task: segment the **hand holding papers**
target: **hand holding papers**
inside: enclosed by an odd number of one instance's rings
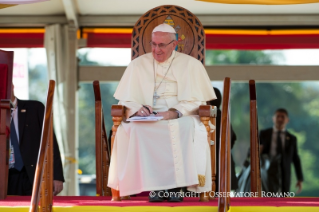
[[[135,116],[128,119],[126,120],[129,121],[158,121],[164,118],[161,116],[156,116],[152,115],[150,116],[143,117],[141,116]]]

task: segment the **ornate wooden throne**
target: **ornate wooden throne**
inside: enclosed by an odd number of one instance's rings
[[[205,34],[204,29],[198,18],[193,14],[189,11],[184,8],[178,6],[170,5],[166,5],[152,9],[144,14],[136,23],[133,29],[132,34],[132,60],[146,53],[151,52],[151,46],[148,44],[151,40],[151,34],[153,29],[158,25],[164,23],[171,25],[175,30],[177,34],[178,44],[177,51],[190,55],[201,61],[204,65],[205,55]]]
[[[205,36],[204,29],[198,18],[189,11],[182,7],[171,5],[166,5],[164,6],[160,6],[150,10],[143,15],[136,23],[132,32],[132,49],[131,53],[132,60],[146,53],[151,52],[151,47],[149,44],[151,37],[152,30],[158,25],[164,23],[171,25],[176,31],[178,43],[176,50],[192,56],[199,60],[204,64],[205,60]],[[201,121],[205,124],[208,134],[207,140],[211,146],[212,168],[212,180],[213,182],[212,191],[215,191],[216,186],[215,181],[216,177],[215,158],[215,132],[210,133],[209,120],[212,119],[213,123],[216,116],[216,108],[206,105],[204,105],[199,107],[199,114]],[[111,112],[114,124],[112,128],[112,137],[111,142],[113,147],[114,140],[118,126],[120,125],[125,113],[125,107],[121,105],[113,105]],[[112,189],[112,200],[119,201],[121,200],[119,191]],[[209,195],[201,194],[200,201],[209,201]]]

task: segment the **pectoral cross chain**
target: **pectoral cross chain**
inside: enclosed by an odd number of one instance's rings
[[[156,90],[153,95],[153,106],[156,105],[156,102],[158,98],[160,98],[159,94],[158,96]]]

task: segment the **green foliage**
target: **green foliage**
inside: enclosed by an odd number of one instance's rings
[[[48,87],[47,70],[46,66],[42,64],[39,64],[32,68],[29,68],[29,99],[33,100],[37,100],[45,104]]]
[[[207,51],[206,52],[206,65],[219,65],[240,64],[256,64],[260,65],[265,64],[274,64],[274,60],[273,58],[277,57],[277,59],[281,59],[284,57],[279,53],[277,53],[267,54],[261,51],[248,51],[226,50],[209,50]]]
[[[79,125],[79,169],[81,169],[84,174],[95,174],[96,170],[95,155],[95,104],[93,86],[93,82],[91,83],[80,83],[80,88],[78,93],[78,97]],[[118,102],[113,96],[117,86],[118,82],[111,83],[100,83],[100,87],[101,93],[105,124],[106,132],[108,136],[113,124],[111,114],[111,106]],[[89,51],[85,51],[84,53],[78,55],[79,61],[79,65],[88,66],[96,66],[101,65],[96,62],[89,60],[88,57]]]
[[[298,139],[298,148],[305,180],[303,192],[299,196],[318,196],[319,181],[318,178],[319,172],[316,166],[319,161],[318,153],[319,149],[317,143],[319,133],[315,129],[318,124],[318,118],[317,109],[309,106],[313,104],[316,105],[316,101],[308,96],[316,85],[310,86],[305,86],[301,83],[257,83],[257,99],[258,107],[259,129],[263,129],[272,127],[272,117],[276,109],[280,107],[286,108],[289,112],[290,122],[288,128]],[[234,157],[237,166],[241,166],[248,150],[249,144],[249,98],[248,83],[233,83],[231,99],[232,104],[231,109],[233,127],[237,135],[237,140],[233,150]],[[291,186],[291,191],[295,191],[294,187],[296,183],[295,175],[292,172],[293,180]]]
[[[94,174],[96,169],[95,158],[95,104],[93,87],[93,83],[80,83],[80,88],[78,97],[79,119],[79,124],[78,122],[79,130],[79,169],[81,169],[84,174]],[[117,104],[117,100],[113,96],[118,83],[101,83],[100,86],[102,99],[102,103],[104,112],[105,126],[108,136],[110,131],[113,124],[111,114],[111,104]]]
[[[287,109],[289,113],[290,122],[287,129],[297,137],[299,155],[301,160],[304,177],[303,190],[299,196],[319,196],[319,170],[317,165],[319,162],[319,155],[318,157],[319,147],[318,143],[319,131],[315,129],[318,127],[319,114],[318,110],[319,104],[318,96],[319,92],[319,82],[300,82],[296,83],[256,83],[257,95],[259,129],[269,128],[273,126],[272,117],[276,109],[282,107]],[[233,82],[231,89],[231,119],[233,128],[237,136],[237,140],[232,151],[236,165],[236,171],[239,172],[248,151],[250,138],[249,93],[248,82],[243,83]],[[239,64],[274,64],[283,57],[280,53],[267,53],[260,51],[238,51],[229,50],[225,51],[207,51],[206,65]],[[296,179],[294,172],[291,172],[292,176],[291,191],[295,191]]]
[[[292,129],[287,129],[297,137],[298,147],[298,151],[302,161],[302,167],[304,172],[304,176],[305,180],[303,184],[303,191],[305,191],[300,194],[300,196],[318,196],[319,180],[318,176],[315,175],[319,172],[317,172],[313,171],[317,169],[316,161],[318,161],[318,158],[316,158],[316,155],[312,153],[313,152],[306,148],[305,147],[306,142],[307,138],[306,133],[307,132],[303,131],[298,132]],[[296,175],[292,174],[291,191],[295,191],[297,190],[295,186],[297,182]],[[292,166],[292,170],[294,170],[294,167]]]

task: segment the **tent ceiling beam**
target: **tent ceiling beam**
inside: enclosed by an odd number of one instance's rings
[[[247,81],[253,79],[259,82],[264,81],[268,82],[295,81],[319,81],[319,74],[318,70],[319,66],[287,66],[265,65],[233,65],[229,66],[225,65],[220,66],[216,65],[217,66],[207,66],[205,67],[209,76],[211,80],[218,81],[222,81],[226,77],[230,77],[234,81]],[[97,79],[101,81],[110,81],[108,82],[120,81],[121,78],[126,68],[127,67],[116,67],[102,66],[98,67],[86,66],[79,66],[79,82],[91,82]]]
[[[199,15],[197,16],[205,27],[225,27],[229,26],[233,27],[250,26],[302,26],[319,27],[319,15]],[[137,15],[87,15],[83,16],[78,16],[78,19],[74,20],[78,22],[79,27],[133,27],[136,21],[141,16]],[[67,17],[63,15],[59,16],[0,16],[0,27],[43,27],[49,24],[67,24],[70,19],[72,20],[71,15]]]
[[[54,24],[67,24],[68,22],[67,18],[64,16],[0,16],[0,27],[43,27],[47,25]]]
[[[70,0],[65,0],[61,1],[63,2],[64,9],[66,16],[66,17],[69,22],[73,22],[75,27],[77,28],[79,27],[78,16],[74,3],[74,1]]]

